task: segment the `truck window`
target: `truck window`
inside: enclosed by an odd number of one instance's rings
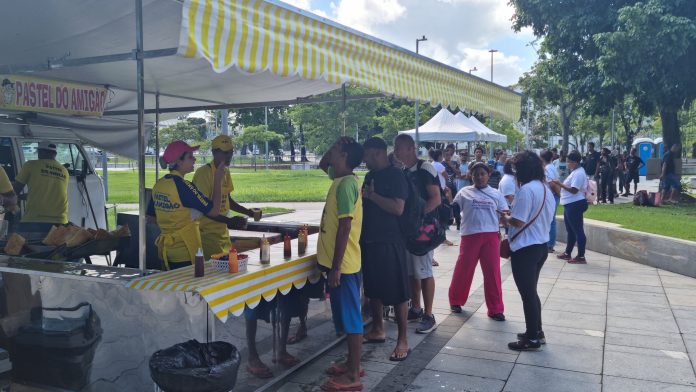
[[[4,169],[8,176],[10,181],[14,181],[16,174],[16,166],[15,155],[12,146],[12,142],[10,138],[0,138],[0,165]]]
[[[87,168],[87,174],[93,174],[84,155],[76,143],[55,143],[57,148],[56,160],[65,166],[71,176],[78,176],[82,175],[83,165]],[[38,159],[38,142],[33,141],[22,142],[22,148],[24,157],[24,161],[34,160]]]

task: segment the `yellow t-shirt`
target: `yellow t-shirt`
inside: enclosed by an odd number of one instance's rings
[[[174,170],[158,180],[153,187],[151,200],[147,210],[147,215],[156,216],[158,225],[161,231],[161,236],[175,236],[175,242],[167,247],[167,257],[170,262],[178,262],[191,261],[201,243],[198,225],[198,219],[200,215],[208,213],[212,208],[212,202],[204,195],[198,189],[195,185],[185,180],[182,174]],[[164,250],[159,249],[161,254]]]
[[[68,224],[68,194],[69,172],[58,161],[51,159],[40,159],[25,162],[20,172],[16,177],[16,181],[27,185],[28,189],[26,207],[22,222],[41,222],[59,224]]]
[[[204,256],[207,258],[214,254],[228,252],[231,246],[229,231],[225,223],[215,221],[205,216],[201,216],[199,220],[199,224]],[[193,179],[193,183],[207,198],[212,198],[214,176],[216,168],[211,164],[207,164],[196,170]],[[234,189],[229,169],[225,168],[226,174],[223,178],[221,186],[221,201],[220,216],[227,216],[230,210],[229,199],[229,195]]]
[[[362,225],[362,199],[360,195],[360,188],[358,178],[352,174],[334,179],[328,193],[321,220],[317,255],[319,264],[331,269],[334,255],[336,237],[340,218],[352,217],[348,242],[341,266],[341,273],[347,274],[358,273],[361,269],[361,252],[359,242]],[[333,177],[331,169],[329,176]]]
[[[4,169],[0,165],[0,194],[4,194],[12,192],[13,190],[12,184],[11,184],[7,175]]]

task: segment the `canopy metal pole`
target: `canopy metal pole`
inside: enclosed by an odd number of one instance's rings
[[[344,82],[342,85],[342,114],[341,116],[343,121],[342,122],[342,136],[346,137],[346,87]]]
[[[155,115],[155,168],[156,174],[155,178],[159,180],[159,163],[158,161],[160,149],[159,130],[159,115],[160,117],[159,108],[160,104],[159,99],[160,96],[158,91],[155,97],[156,110]]]
[[[146,270],[146,223],[145,216],[146,212],[145,187],[145,154],[144,105],[144,70],[143,47],[143,27],[142,0],[135,0],[136,24],[136,48],[137,76],[138,143],[139,157],[138,163],[139,175],[139,191],[138,248],[139,266],[142,274],[144,275]]]
[[[268,169],[269,167],[269,142],[266,136],[265,147],[265,168]],[[267,107],[264,107],[264,117],[265,131],[267,132],[269,131],[268,124],[268,112]]]

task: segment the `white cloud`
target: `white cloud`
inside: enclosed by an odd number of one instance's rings
[[[521,57],[512,55],[506,55],[500,52],[493,53],[493,61],[494,81],[499,84],[508,85],[517,83],[519,77],[525,71],[521,65]],[[462,59],[457,65],[458,68],[467,71],[475,67],[478,71],[472,71],[472,74],[490,81],[491,61],[491,53],[485,50],[466,48],[460,48]]]
[[[368,33],[372,33],[373,27],[391,23],[403,17],[406,13],[406,8],[400,4],[398,0],[341,0],[338,4],[332,3],[332,8],[335,18],[338,22],[355,29]]]
[[[513,10],[506,0],[332,0],[328,17],[357,30],[370,34],[415,52],[415,38],[425,35],[429,40],[420,44],[420,54],[466,71],[475,66],[480,70],[474,74],[488,80],[490,76],[490,47],[504,44],[508,52],[502,48],[494,56],[494,82],[505,85],[516,83],[521,75],[529,68],[536,58],[534,51],[524,46],[534,38],[529,28],[515,34],[511,29]],[[289,2],[313,12],[320,0],[294,0]]]

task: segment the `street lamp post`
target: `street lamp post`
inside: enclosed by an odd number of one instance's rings
[[[419,102],[417,98],[415,100],[415,138],[416,150],[416,154],[418,154],[419,144]],[[416,41],[416,54],[420,53],[419,52],[419,43],[423,41],[427,41],[427,39],[424,34],[421,38],[417,38]]]
[[[490,81],[493,82],[493,55],[496,51],[497,52],[499,51],[495,49],[490,49],[489,51],[491,54],[491,74]]]
[[[489,51],[491,54],[491,70],[490,68],[491,75],[490,80],[492,84],[493,82],[493,56],[495,52],[498,52],[498,50],[494,49],[490,49]],[[494,130],[493,118],[493,114],[491,111],[490,116],[490,126],[491,130]],[[491,152],[491,157],[492,155],[492,150]]]

